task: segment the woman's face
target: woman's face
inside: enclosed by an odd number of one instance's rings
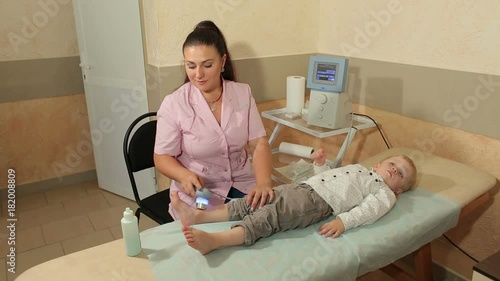
[[[218,89],[221,83],[220,78],[221,72],[226,60],[226,55],[221,57],[214,46],[200,45],[196,45],[192,46],[188,46],[184,48],[184,61],[186,73],[190,82],[198,88],[202,93],[210,93]]]

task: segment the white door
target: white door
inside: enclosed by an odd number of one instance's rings
[[[73,4],[84,85],[90,124],[98,182],[101,188],[133,200],[133,194],[126,169],[122,149],[124,135],[128,127],[134,119],[144,113],[148,112],[148,108],[139,6],[139,0],[73,0]],[[155,180],[154,169],[149,169],[139,173],[140,197],[147,196],[155,192]]]

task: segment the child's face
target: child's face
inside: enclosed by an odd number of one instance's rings
[[[383,178],[385,183],[391,188],[396,195],[402,193],[402,188],[405,183],[411,178],[412,174],[412,169],[410,163],[400,156],[391,157],[380,162],[374,165],[373,170],[379,175]]]

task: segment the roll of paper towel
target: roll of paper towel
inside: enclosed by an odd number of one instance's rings
[[[309,159],[312,152],[314,152],[314,148],[306,146],[295,144],[285,142],[281,142],[279,148],[279,152],[293,155],[298,156],[303,158],[307,158]]]
[[[287,113],[295,113],[300,115],[303,107],[304,107],[305,91],[305,77],[299,76],[287,76],[287,80],[286,101]]]

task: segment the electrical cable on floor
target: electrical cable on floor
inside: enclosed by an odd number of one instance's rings
[[[390,147],[381,129],[378,124],[373,118],[368,115],[357,113],[353,113],[354,115],[366,117],[372,120],[372,121],[376,126],[380,134],[386,145],[389,150],[390,148]]]
[[[443,235],[448,241],[449,242],[456,248],[462,252],[464,254],[477,263],[479,262],[478,259],[477,259],[473,257],[462,249],[457,245],[449,238],[444,234]]]

